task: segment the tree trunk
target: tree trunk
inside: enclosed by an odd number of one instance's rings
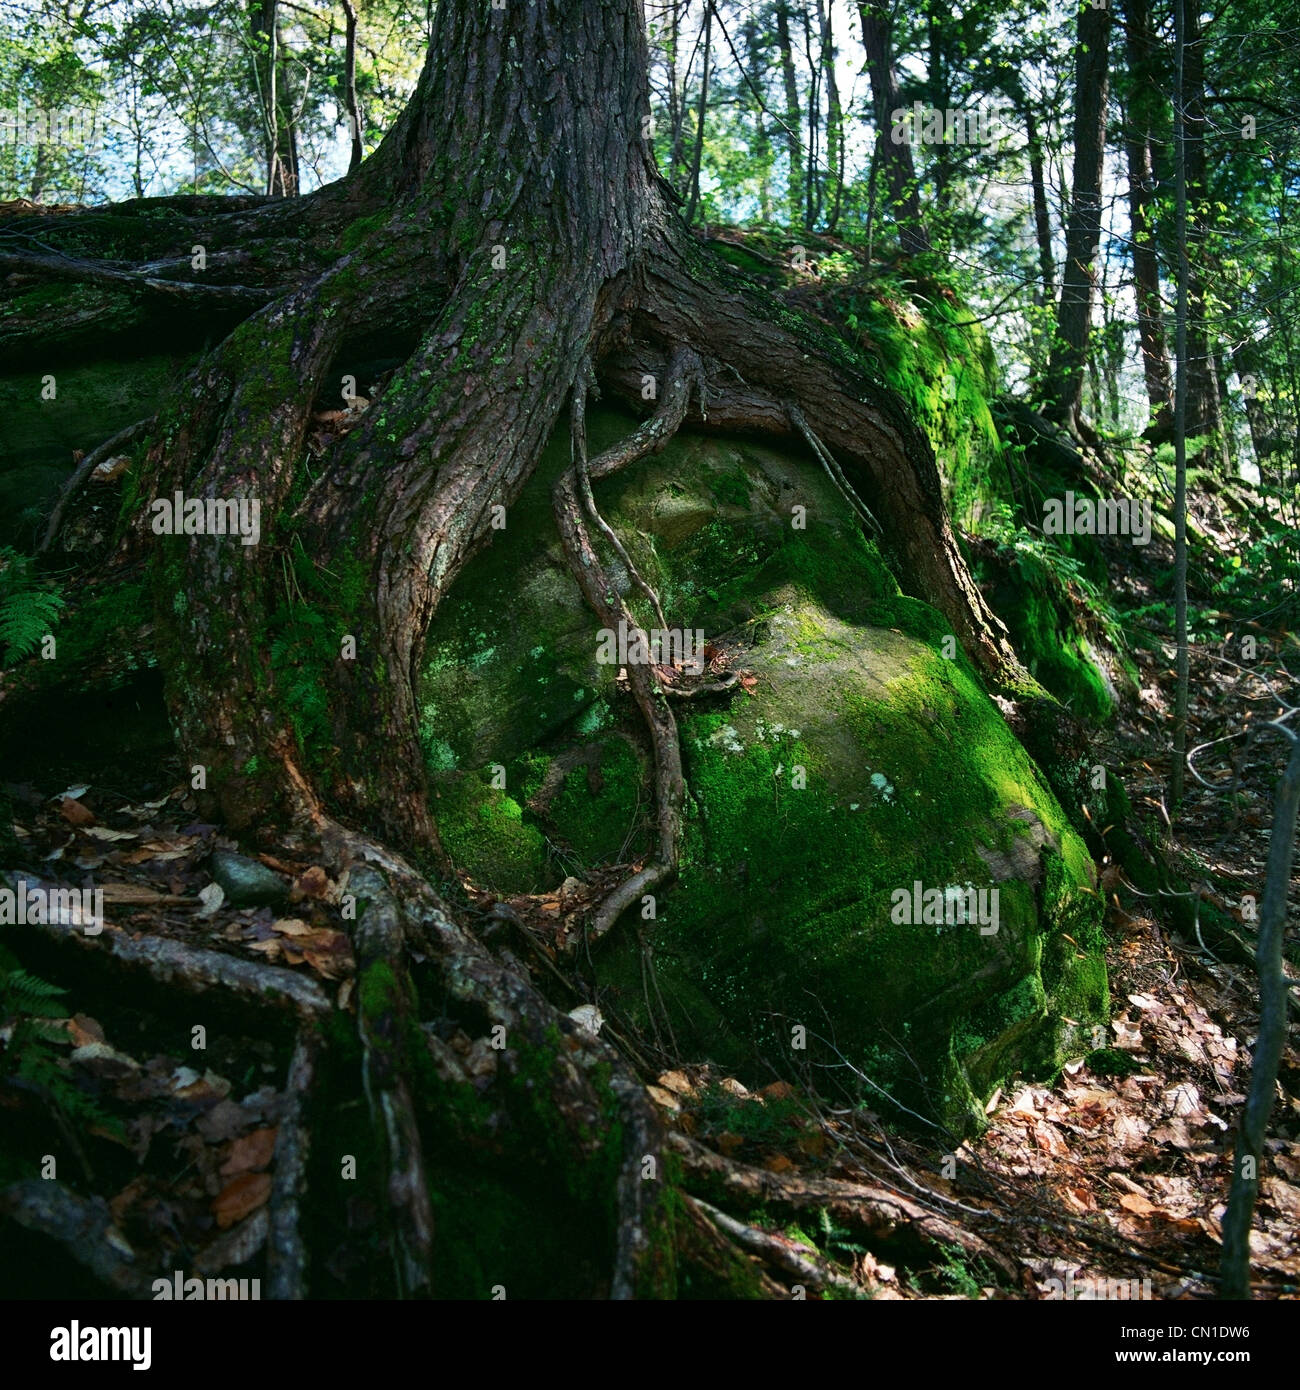
[[[1079,12],[1076,63],[1074,163],[1070,211],[1066,239],[1066,261],[1057,318],[1056,337],[1048,368],[1049,418],[1078,427],[1095,281],[1094,270],[1101,230],[1101,183],[1103,174],[1108,78],[1109,9],[1084,4]]]
[[[1177,259],[1175,378],[1173,422],[1175,461],[1175,489],[1174,506],[1175,546],[1174,593],[1175,602],[1176,684],[1169,800],[1172,812],[1180,807],[1185,783],[1189,666],[1187,511],[1187,447],[1189,387],[1189,302],[1191,277],[1188,244],[1187,78],[1186,61],[1189,8],[1182,0],[1174,0],[1175,36],[1174,40],[1173,149],[1175,165],[1175,239]]]
[[[1151,156],[1151,140],[1154,127],[1154,107],[1158,97],[1154,64],[1155,42],[1147,0],[1126,0],[1126,43],[1131,91],[1125,127],[1132,264],[1139,342],[1151,416],[1150,436],[1156,440],[1169,439],[1172,428],[1172,375],[1165,336],[1155,236],[1155,178]]]
[[[762,102],[756,114],[753,152],[760,169],[758,194],[760,221],[765,225],[772,221],[772,172],[773,158],[771,134],[767,122],[768,116]],[[741,66],[752,93],[759,94],[763,88],[765,71],[764,56],[764,36],[756,17],[752,15],[746,19],[742,32],[742,49],[744,56]]]
[[[833,236],[837,231],[842,199],[844,176],[844,139],[843,116],[835,67],[835,49],[833,25],[833,6],[826,0],[819,0],[822,46],[822,56],[827,93],[827,180],[829,185],[831,202],[825,230]]]
[[[1055,304],[1055,269],[1050,218],[1045,185],[1041,137],[1034,112],[1028,102],[1023,102],[1019,110],[1025,121],[1031,182],[1035,235],[1038,253],[1041,290],[1040,303],[1052,309]]]
[[[349,125],[351,147],[349,165],[349,172],[355,171],[360,165],[364,156],[361,129],[361,116],[356,86],[356,55],[357,11],[351,0],[342,0],[345,16],[345,53],[344,102]]]
[[[1297,818],[1300,813],[1300,737],[1280,723],[1275,726],[1289,742],[1288,760],[1277,785],[1256,951],[1260,1003],[1258,1032],[1252,1064],[1250,1088],[1237,1140],[1228,1206],[1223,1219],[1220,1298],[1250,1299],[1250,1230],[1260,1184],[1260,1170],[1264,1161],[1268,1119],[1274,1107],[1280,1063],[1287,1044],[1289,987],[1285,969],[1284,941]]]
[[[809,74],[808,96],[806,106],[808,130],[804,164],[804,226],[810,231],[815,229],[820,219],[822,179],[819,167],[822,161],[820,142],[821,95],[820,90],[821,66],[813,48],[813,30],[807,0],[800,0],[799,15],[802,32],[805,63]]]
[[[547,1],[496,9],[477,0],[441,0],[417,92],[379,148],[348,178],[297,203],[289,220],[276,201],[214,213],[211,200],[188,200],[180,239],[187,251],[203,218],[218,220],[213,246],[240,234],[278,245],[287,228],[335,261],[279,262],[283,279],[143,425],[136,496],[258,500],[261,543],[230,537],[153,536],[144,505],[127,528],[123,549],[149,557],[157,643],[174,730],[206,811],[248,836],[272,826],[308,839],[357,900],[358,1020],[372,1120],[387,1157],[398,1291],[436,1289],[436,1254],[421,1147],[446,1117],[423,1123],[410,1069],[428,1040],[416,1024],[411,956],[435,977],[426,990],[475,1039],[500,1026],[507,1041],[465,1144],[500,1148],[538,1114],[571,1166],[606,1184],[599,1209],[610,1213],[608,1290],[614,1297],[663,1292],[667,1177],[649,1178],[663,1139],[643,1087],[614,1047],[577,1029],[508,958],[494,956],[417,869],[447,868],[425,785],[413,682],[431,616],[470,558],[493,539],[567,410],[575,458],[554,492],[557,525],[580,588],[602,621],[628,616],[587,529],[600,526],[589,481],[644,458],[681,424],[811,441],[834,458],[889,537],[885,549],[909,591],[934,603],[986,681],[1009,691],[1025,680],[1004,633],[969,576],[945,512],[933,453],[901,404],[826,329],[801,321],[701,248],[672,208],[653,164],[644,20],[638,0]],[[629,676],[652,742],[657,851],[595,911],[593,932],[609,929],[645,885],[672,881],[685,788],[669,702],[637,665]],[[346,365],[379,346],[404,360],[353,427],[313,466],[304,447],[313,409],[337,399]],[[618,447],[587,460],[583,408],[593,381],[642,412],[645,378],[656,381],[654,413]],[[327,737],[299,736],[285,651],[331,696]],[[314,587],[318,624],[305,630],[284,593],[289,572]],[[474,1089],[453,1055],[437,1055],[445,1085]],[[90,214],[68,221],[83,238],[99,223]]]
[[[711,46],[713,11],[712,0],[705,0],[705,17],[702,44],[703,48],[701,82],[696,125],[696,138],[692,161],[689,197],[685,216],[688,224],[693,224],[700,194],[700,178],[705,132],[710,74]]]
[[[785,99],[785,118],[788,171],[787,196],[792,228],[797,229],[803,224],[803,194],[804,178],[801,140],[802,120],[799,93],[789,26],[789,9],[787,0],[778,0],[776,11],[777,40],[780,52]]]
[[[296,126],[291,103],[285,88],[278,6],[278,0],[255,0],[251,13],[254,75],[261,111],[266,160],[266,192],[271,197],[296,197],[299,191],[299,175]]]
[[[1208,262],[1209,192],[1205,137],[1206,125],[1204,57],[1205,38],[1201,28],[1199,7],[1188,4],[1185,9],[1185,143],[1187,167],[1189,286],[1188,347],[1188,431],[1191,436],[1209,436],[1206,452],[1223,474],[1229,469],[1220,409],[1220,397],[1213,346],[1207,285],[1212,269]]]
[[[892,138],[894,127],[892,113],[899,108],[899,91],[893,60],[889,12],[881,0],[861,0],[858,6],[870,79],[877,136],[876,155],[878,167],[883,173],[902,249],[908,255],[924,254],[932,249],[928,234],[921,217],[917,183],[910,144],[905,140],[896,143]]]

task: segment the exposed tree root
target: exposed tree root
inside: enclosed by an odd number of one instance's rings
[[[791,421],[803,436],[848,505],[877,537],[884,537],[883,529],[849,482],[840,466],[816,434],[812,430],[802,412],[796,405],[788,404],[787,411]]]
[[[646,638],[595,552],[583,518],[584,511],[595,517],[607,535],[614,534],[599,518],[588,480],[607,476],[663,448],[685,419],[693,388],[699,390],[702,369],[698,356],[687,348],[677,348],[670,358],[662,401],[651,417],[623,440],[588,463],[584,428],[581,419],[586,386],[580,385],[575,396],[575,462],[554,487],[554,511],[571,570],[590,606],[607,629],[615,630],[625,623],[627,632]],[[681,835],[681,812],[685,791],[676,721],[661,694],[650,665],[630,662],[627,669],[628,682],[650,733],[655,784],[657,840],[654,859],[612,891],[592,915],[588,934],[596,941],[605,935],[628,907],[675,876]],[[642,580],[638,587],[649,594],[662,628],[668,627],[655,593]],[[613,540],[631,575],[637,574],[620,542]]]
[[[374,1123],[386,1137],[389,1163],[387,1190],[396,1233],[394,1260],[399,1291],[405,1296],[427,1293],[431,1279],[433,1221],[419,1128],[408,1080],[413,1071],[407,1051],[413,1007],[412,990],[405,966],[406,939],[402,914],[382,874],[364,864],[352,870],[348,886],[365,904],[353,936],[358,966],[358,1030],[364,1051],[363,1080]]]
[[[131,1247],[115,1228],[107,1202],[101,1197],[83,1198],[59,1181],[34,1178],[19,1181],[0,1191],[0,1214],[14,1220],[17,1224],[60,1245],[69,1256],[120,1297],[142,1297],[148,1285],[146,1275],[137,1267]]]
[[[742,1251],[734,1240],[725,1235],[696,1201],[687,1200],[682,1203],[683,1222],[678,1234],[679,1245],[686,1259],[711,1286],[706,1289],[706,1296],[725,1297],[737,1288],[748,1289],[753,1297],[774,1300],[788,1300],[789,1291],[771,1277],[756,1260]]]
[[[719,681],[695,686],[677,687],[665,683],[661,683],[661,692],[666,699],[684,700],[725,693],[735,688],[740,681],[740,672],[732,672]]]
[[[281,292],[277,289],[236,284],[208,283],[164,278],[144,267],[126,269],[78,258],[10,252],[0,252],[0,274],[15,273],[36,274],[44,278],[105,286],[135,294],[158,295],[191,307],[233,307],[250,310],[267,303]],[[176,268],[169,261],[167,268]]]
[[[688,1173],[712,1195],[747,1205],[762,1203],[792,1212],[826,1207],[835,1219],[878,1240],[895,1240],[908,1235],[940,1252],[944,1246],[957,1245],[970,1256],[982,1258],[1015,1281],[1019,1271],[1010,1260],[980,1238],[889,1189],[831,1179],[793,1177],[743,1165],[703,1147],[684,1135],[670,1134],[667,1146],[682,1158]]]
[[[306,1296],[307,1250],[301,1227],[301,1207],[304,1196],[310,1141],[305,1115],[321,1049],[320,1034],[308,1025],[299,1032],[285,1082],[285,1103],[279,1119],[273,1162],[273,1183],[270,1197],[267,1249],[268,1298],[295,1301]]]
[[[601,515],[597,507],[591,487],[586,432],[586,403],[589,393],[599,395],[590,359],[584,362],[574,386],[570,415],[573,460],[581,497],[585,511],[618,556],[633,584],[651,604],[661,631],[668,627],[658,594],[642,576],[617,534]]]
[[[126,447],[145,435],[154,425],[156,417],[150,416],[129,425],[86,454],[65,485],[52,512],[44,535],[38,546],[38,554],[47,552],[58,534],[68,507],[76,498],[96,468],[116,452]]]
[[[863,1291],[856,1283],[840,1274],[817,1254],[783,1237],[736,1220],[703,1200],[686,1194],[684,1200],[708,1217],[722,1233],[771,1264],[783,1270],[816,1291],[834,1289],[853,1296],[861,1296]]]
[[[590,1155],[593,1144],[602,1145],[598,1084],[607,1086],[616,1103],[622,1138],[615,1198],[619,1224],[610,1282],[611,1296],[620,1299],[643,1295],[662,1279],[659,1230],[665,1220],[661,1167],[662,1126],[644,1088],[612,1046],[583,1029],[545,999],[522,973],[496,958],[455,920],[425,879],[389,849],[330,822],[325,828],[326,850],[339,862],[349,865],[349,889],[368,901],[358,931],[357,961],[376,955],[372,933],[390,945],[399,937],[434,971],[442,991],[465,1012],[503,1029],[505,1046],[497,1053],[497,1081],[509,1086],[519,1066],[516,1046],[546,1047],[548,1036],[562,1035],[564,1043],[547,1083],[557,1122],[565,1126],[576,1152]],[[365,928],[364,920],[378,904],[380,916],[377,926]],[[403,1117],[393,1109],[399,1133]],[[363,998],[359,1008],[364,1017],[368,1006]]]
[[[83,926],[71,924],[34,924],[32,929],[59,943],[74,943],[84,951],[105,952],[122,965],[145,973],[160,985],[198,995],[210,990],[226,991],[247,1002],[291,1010],[305,1020],[324,1017],[333,1007],[327,994],[315,980],[286,968],[241,959],[224,953],[188,945],[169,938],[145,935],[133,937],[123,929],[106,922],[101,933],[88,937]]]

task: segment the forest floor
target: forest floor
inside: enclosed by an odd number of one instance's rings
[[[1107,920],[1113,1039],[1109,1055],[1065,1068],[1055,1085],[1019,1087],[990,1104],[990,1128],[971,1148],[972,1158],[991,1174],[1019,1214],[1013,1246],[1038,1279],[1151,1279],[1152,1297],[1212,1296],[1238,1116],[1248,1088],[1257,1012],[1257,983],[1251,963],[1221,960],[1193,931],[1190,939],[1176,930],[1168,901],[1141,897],[1114,867],[1103,866],[1102,882],[1109,888]],[[1281,740],[1263,741],[1241,765],[1235,797],[1192,783],[1172,828],[1166,814],[1167,736],[1174,696],[1173,649],[1133,644],[1141,676],[1141,699],[1113,731],[1115,765],[1139,812],[1146,811],[1175,873],[1235,920],[1241,941],[1253,949],[1251,922],[1242,920],[1241,899],[1262,893],[1275,783],[1286,755]],[[1294,1029],[1283,1060],[1251,1245],[1257,1297],[1300,1297],[1300,1056]],[[1234,734],[1268,704],[1259,676],[1225,669],[1212,645],[1193,644],[1190,663],[1190,745]],[[1228,782],[1233,774],[1227,757],[1206,758],[1206,780]],[[1288,941],[1295,941],[1300,873],[1293,873]]]
[[[1103,864],[1113,1008],[1110,1045],[1068,1065],[1051,1083],[1013,1083],[990,1100],[986,1132],[959,1148],[861,1110],[843,1111],[783,1078],[756,1092],[706,1067],[681,1064],[644,1078],[679,1143],[698,1141],[777,1186],[830,1178],[893,1192],[983,1240],[995,1258],[918,1242],[869,1242],[822,1211],[793,1225],[745,1212],[772,1239],[879,1298],[1106,1296],[1103,1281],[1146,1281],[1141,1297],[1212,1297],[1236,1120],[1248,1086],[1257,997],[1242,895],[1261,892],[1279,750],[1262,740],[1241,762],[1232,796],[1193,783],[1172,829],[1164,810],[1164,748],[1173,700],[1173,649],[1134,627],[1130,632],[1142,693],[1100,745],[1177,878],[1196,885],[1239,926],[1237,958],[1177,931],[1168,900],[1141,897],[1113,865]],[[75,1155],[74,1185],[103,1196],[37,1209],[49,1196],[10,1188],[21,1221],[43,1233],[23,1268],[23,1293],[142,1292],[138,1270],[241,1273],[266,1242],[276,1131],[285,1117],[289,1042],[192,1002],[147,1011],[104,988],[88,958],[106,944],[128,956],[140,941],[171,940],[184,974],[187,952],[213,952],[290,971],[323,999],[351,1009],[353,963],[336,884],[302,851],[277,847],[260,856],[267,900],[257,904],[256,861],[235,861],[232,896],[213,882],[211,851],[236,849],[217,826],[201,822],[177,764],[151,774],[98,770],[94,786],[15,787],[15,817],[25,859],[49,881],[93,873],[106,887],[106,941],[63,943],[33,973],[70,984],[67,993],[50,996],[48,1035],[22,1038],[29,1060],[21,1085],[0,1093],[8,1149]],[[1300,1057],[1293,1038],[1284,1056],[1253,1241],[1257,1297],[1297,1297],[1300,1286]],[[1233,620],[1219,613],[1220,638],[1192,646],[1192,743],[1222,738],[1272,710],[1261,674],[1219,660]],[[347,1293],[375,1213],[359,1198],[331,1223],[315,1291]],[[1171,557],[1156,544],[1130,576],[1125,609],[1141,610]],[[1205,759],[1211,782],[1234,775],[1227,755]],[[193,1026],[208,1023],[205,1049],[193,1050]],[[69,1257],[50,1262],[50,1237]]]

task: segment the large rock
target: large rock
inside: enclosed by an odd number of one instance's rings
[[[159,355],[128,361],[108,361],[12,374],[0,378],[0,542],[33,549],[62,485],[75,466],[74,451],[89,452],[131,423],[154,412],[167,385],[184,369],[185,361]],[[47,377],[53,376],[54,397],[48,400]]]
[[[756,675],[752,690],[677,706],[689,792],[685,851],[679,883],[655,902],[653,968],[679,1047],[760,1082],[809,1062],[845,1066],[819,1074],[886,1106],[881,1093],[959,1125],[979,1118],[985,1097],[1015,1068],[1047,1068],[1089,1045],[1108,1004],[1092,864],[1044,781],[963,659],[944,659],[946,624],[934,610],[903,595],[823,474],[804,458],[737,442],[681,436],[656,458],[598,486],[598,503],[662,598],[670,624],[700,629]],[[564,567],[549,510],[549,482],[568,454],[559,439],[501,535],[447,596],[431,634],[421,702],[425,743],[445,844],[475,877],[501,893],[553,889],[566,877],[645,852],[651,799],[636,708],[596,659],[596,624]],[[627,920],[597,958],[603,1006],[649,1022],[636,921]],[[909,919],[915,892],[983,894],[986,924]],[[601,414],[591,423],[595,447],[629,427],[621,417]]]

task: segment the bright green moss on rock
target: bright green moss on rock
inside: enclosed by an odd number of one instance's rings
[[[981,567],[980,578],[989,582],[990,598],[998,614],[1007,625],[1023,664],[1044,686],[1079,717],[1104,725],[1113,719],[1117,708],[1117,687],[1107,673],[1102,655],[1088,638],[1075,616],[1068,591],[1045,562],[1030,551],[1015,552],[992,578],[989,567]]]
[[[971,323],[972,314],[947,285],[880,280],[834,291],[830,298],[852,341],[872,356],[889,386],[904,398],[935,451],[950,511],[958,525],[970,530],[993,502],[1012,496],[1007,463],[989,404],[997,395],[997,369],[991,345],[981,325]]]
[[[545,840],[535,826],[524,822],[522,805],[504,791],[491,786],[491,772],[472,772],[438,780],[434,806],[444,847],[456,863],[500,893],[519,893],[537,891],[548,885]]]
[[[583,870],[605,863],[624,862],[647,850],[649,841],[645,826],[650,812],[640,793],[643,776],[641,764],[629,743],[614,735],[598,742],[592,750],[595,756],[590,764],[577,766],[566,772],[560,790],[550,804],[548,816]]]
[[[680,885],[661,903],[654,938],[657,973],[680,1044],[761,1081],[754,1058],[789,1058],[793,1026],[807,1027],[811,1055],[831,1063],[831,1044],[899,1099],[959,1123],[1011,1068],[1052,1065],[1063,1038],[1048,1009],[1042,973],[1044,937],[1071,925],[1097,958],[1090,860],[1024,752],[967,672],[905,635],[845,625],[807,599],[771,619],[769,636],[748,658],[759,679],[753,698],[739,697],[726,711],[692,714],[681,724],[693,806]],[[893,921],[894,893],[922,887],[998,890],[997,932],[985,935],[974,925]],[[625,937],[607,960],[607,979],[636,1014],[636,951]],[[818,655],[803,655],[798,635],[818,624],[824,645]],[[1105,997],[1071,1015],[1078,1023],[1098,1019]],[[906,1052],[928,1078],[920,1088],[907,1077]]]
[[[753,445],[680,436],[652,461],[597,486],[598,501],[645,576],[659,588],[669,623],[700,630],[758,676],[753,691],[677,707],[689,793],[680,882],[657,898],[652,937],[658,986],[685,1054],[710,1057],[752,1081],[770,1080],[770,1068],[844,1059],[903,1103],[961,1126],[978,1122],[985,1097],[1015,1068],[1052,1069],[1069,1050],[1085,1051],[1107,1005],[1091,861],[1038,772],[963,659],[941,656],[947,625],[930,607],[905,597],[824,476],[802,459]],[[527,808],[551,762],[589,743],[580,726],[602,710],[639,739],[632,701],[593,666],[597,625],[547,545],[551,527],[547,484],[513,509],[508,530],[444,601],[428,647],[428,736],[465,766],[482,769],[484,749],[508,766],[507,792],[490,789],[487,772],[440,776],[438,816],[449,850],[495,887],[524,884],[543,862]],[[595,782],[582,762],[570,768],[547,813],[583,863],[618,854],[617,833],[636,790],[632,749],[607,730]],[[896,895],[921,888],[997,891],[997,932],[962,923],[895,921]],[[648,1025],[637,938],[631,921],[616,931],[596,965],[611,1004]],[[535,692],[564,688],[573,708],[547,703],[540,718]],[[491,585],[507,585],[520,603],[483,599]],[[806,1028],[807,1053],[791,1054],[794,1027]],[[607,436],[627,424],[604,415],[594,423]]]

